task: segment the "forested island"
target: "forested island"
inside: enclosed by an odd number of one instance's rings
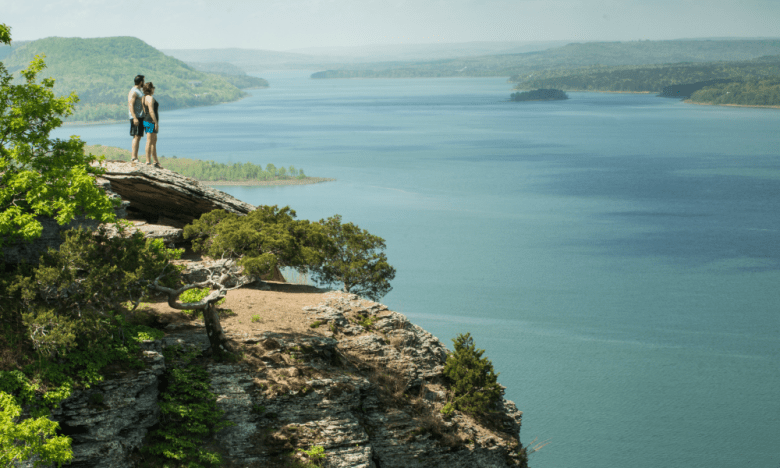
[[[513,93],[510,97],[512,101],[540,101],[563,100],[569,99],[568,95],[564,91],[557,89],[538,89],[530,91]]]
[[[293,166],[277,168],[274,164],[268,164],[264,167],[250,163],[235,163],[231,165],[209,161],[198,160],[186,158],[160,156],[160,163],[165,168],[210,185],[298,185],[311,184],[336,180],[331,178],[310,177],[305,175],[304,170]],[[131,162],[131,152],[121,148],[99,145],[86,145],[84,153],[107,157],[105,159]],[[144,157],[141,153],[139,164],[144,164]]]
[[[35,55],[46,55],[46,68],[42,74],[55,79],[54,92],[59,95],[77,94],[79,101],[67,122],[88,122],[127,119],[127,93],[133,85],[133,78],[138,74],[146,75],[146,80],[155,83],[157,97],[162,111],[234,101],[246,96],[242,89],[269,86],[265,80],[240,74],[231,68],[230,73],[201,71],[181,61],[166,55],[138,39],[131,37],[118,37],[87,39],[50,37],[13,47],[5,46],[3,53],[8,52],[2,61],[8,71],[18,76],[18,72],[26,68]]]

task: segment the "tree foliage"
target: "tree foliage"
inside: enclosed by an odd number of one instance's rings
[[[47,77],[39,83],[35,80],[45,66],[43,59],[37,55],[25,70],[21,70],[22,84],[14,84],[12,75],[0,63],[0,246],[15,238],[27,240],[40,236],[43,228],[37,216],[52,216],[63,226],[80,214],[104,222],[114,220],[111,200],[94,184],[93,176],[102,172],[89,164],[95,160],[93,156],[84,153],[82,141],[73,136],[68,140],[49,139],[50,132],[62,124],[62,118],[71,114],[73,106],[79,99],[72,93],[66,97],[56,97],[53,90],[55,81]],[[4,25],[0,37],[4,43],[10,42],[10,32]]]
[[[15,466],[15,462],[29,460],[33,455],[37,455],[38,459],[32,466],[49,466],[53,462],[60,466],[74,457],[70,448],[70,439],[66,436],[56,434],[59,424],[43,416],[35,418],[29,418],[19,422],[19,418],[22,412],[16,400],[10,394],[0,391],[0,467]]]
[[[164,275],[169,285],[176,280],[178,272],[169,265],[170,260],[177,258],[182,252],[166,248],[162,240],[144,239],[142,234],[110,237],[104,229],[95,233],[83,230],[71,230],[64,233],[64,241],[58,250],[51,250],[43,255],[39,264],[26,273],[18,272],[6,291],[6,300],[0,306],[6,313],[1,315],[18,314],[25,325],[29,341],[37,352],[47,356],[62,355],[76,345],[78,336],[82,340],[99,341],[116,326],[112,321],[113,313],[120,310],[124,302],[131,301],[136,304],[144,297],[153,281]]]
[[[385,249],[384,239],[374,235],[352,223],[342,223],[340,214],[319,222],[325,229],[326,234],[331,244],[325,253],[323,262],[313,267],[314,278],[317,282],[325,284],[339,283],[343,284],[344,291],[354,293],[374,300],[378,300],[392,290],[390,281],[394,279],[396,271],[387,261],[385,253],[380,251]]]
[[[597,64],[589,67],[540,70],[511,77],[510,81],[517,82],[516,89],[553,88],[573,90],[625,92],[660,92],[666,87],[719,80],[742,81],[780,76],[780,56],[775,55],[747,61],[731,62],[680,63],[652,64],[610,67]]]
[[[49,63],[48,71],[57,81],[54,91],[59,94],[75,91],[81,99],[71,120],[86,121],[109,119],[127,119],[127,94],[132,84],[132,78],[138,74],[147,74],[147,81],[153,81],[157,89],[155,96],[160,102],[162,110],[217,104],[239,99],[246,95],[223,76],[198,71],[178,60],[164,54],[139,39],[130,37],[90,38],[65,38],[51,37],[29,42],[14,50],[4,61],[9,70],[15,72],[36,55],[45,54]]]
[[[275,206],[261,206],[246,216],[242,216],[222,210],[215,210],[202,216],[189,225],[185,226],[184,237],[191,239],[194,250],[203,252],[214,258],[227,258],[236,259],[239,265],[245,268],[245,273],[260,276],[273,272],[278,267],[292,267],[304,272],[310,265],[321,263],[323,257],[322,250],[328,242],[320,225],[304,220],[296,220],[296,212],[288,207],[279,208]]]
[[[778,76],[761,80],[753,79],[739,82],[723,83],[708,86],[694,92],[690,97],[691,102],[715,104],[749,105],[770,106],[780,106],[780,74]]]
[[[473,414],[483,414],[490,413],[497,403],[502,399],[503,389],[497,382],[497,375],[494,371],[492,363],[487,357],[483,357],[484,350],[476,348],[474,341],[470,334],[464,334],[460,334],[453,340],[455,349],[447,358],[443,373],[450,383],[451,401],[448,403],[449,407]]]
[[[227,258],[236,260],[238,265],[243,267],[245,274],[260,276],[273,272],[278,267],[292,267],[302,273],[312,271],[314,280],[322,284],[342,283],[344,290],[376,300],[391,291],[390,281],[395,278],[395,269],[388,264],[386,255],[381,250],[385,249],[384,239],[371,234],[351,223],[342,224],[340,215],[313,223],[305,220],[295,220],[296,213],[288,207],[261,206],[246,216],[241,216],[221,210],[213,210],[184,228],[184,237],[192,240],[193,249],[205,253],[214,258]]]
[[[221,421],[224,412],[218,408],[215,395],[210,390],[209,371],[193,362],[200,352],[196,349],[177,346],[165,348],[166,368],[165,385],[161,392],[160,399],[161,422],[158,428],[148,435],[148,443],[142,450],[169,460],[176,460],[184,466],[195,468],[207,465],[218,465],[222,462],[219,453],[210,451],[202,447],[202,438],[232,424],[226,421]]]

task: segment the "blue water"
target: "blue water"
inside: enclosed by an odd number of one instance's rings
[[[398,271],[393,291],[382,301],[446,341],[468,330],[501,374],[499,380],[524,414],[522,441],[551,441],[530,459],[533,468],[779,467],[780,456],[780,110],[696,106],[646,95],[571,93],[568,102],[506,103],[511,87],[503,79],[309,80],[303,72],[264,73],[272,88],[252,91],[248,99],[215,107],[168,111],[161,104],[160,155],[302,167],[308,175],[338,178],[336,182],[305,186],[222,188],[248,203],[291,205],[301,218],[316,220],[336,213],[387,240],[387,256]],[[57,136],[77,134],[89,143],[129,147],[128,124],[62,128]]]

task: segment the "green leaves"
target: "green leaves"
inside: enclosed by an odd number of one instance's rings
[[[160,408],[161,412],[161,427],[149,435],[149,443],[143,450],[152,454],[186,463],[189,467],[202,467],[201,463],[217,466],[221,461],[219,454],[203,449],[201,441],[204,437],[234,423],[220,420],[224,413],[217,407],[216,396],[210,390],[210,378],[208,372],[193,361],[199,353],[197,349],[178,346],[165,348],[164,352],[168,366],[166,373],[166,385],[161,394]]]
[[[88,39],[51,37],[30,42],[14,50],[4,61],[10,70],[15,71],[23,67],[37,55],[47,55],[48,73],[56,78],[55,93],[61,95],[75,91],[82,99],[74,109],[72,120],[127,119],[127,93],[132,84],[132,77],[140,73],[152,78],[157,89],[156,97],[166,110],[202,105],[210,105],[239,99],[246,94],[221,76],[197,71],[178,60],[165,55],[137,38],[127,37],[93,38]]]
[[[321,250],[327,241],[321,227],[308,221],[295,220],[296,213],[288,207],[262,206],[245,216],[241,216],[221,210],[215,210],[202,216],[184,229],[184,237],[193,239],[193,248],[215,258],[227,257],[239,260],[238,264],[244,267],[246,273],[260,276],[272,272],[274,268],[287,266],[304,270],[310,265],[318,263],[322,260]]]
[[[385,249],[384,239],[368,232],[351,223],[342,224],[340,214],[318,222],[324,227],[329,243],[324,251],[324,260],[319,264],[313,266],[314,278],[317,282],[327,284],[342,283],[345,291],[354,293],[374,300],[378,300],[392,290],[390,282],[395,276],[396,271],[387,261],[387,257],[381,250]]]
[[[497,382],[497,375],[494,371],[492,363],[486,357],[482,357],[484,350],[476,348],[470,333],[460,334],[454,340],[455,351],[449,355],[446,361],[443,373],[450,382],[451,401],[447,404],[449,413],[454,408],[471,414],[483,414],[490,413],[495,405],[502,398],[503,390]]]
[[[55,435],[59,425],[43,416],[35,418],[29,418],[18,423],[18,419],[21,414],[21,409],[14,397],[0,390],[0,466],[15,466],[15,462],[28,460],[34,455],[40,457],[33,463],[34,467],[47,466],[51,463],[56,463],[60,466],[74,457],[70,448],[71,440],[66,436]]]
[[[395,276],[395,270],[387,261],[386,255],[382,251],[385,247],[384,239],[373,235],[351,223],[342,224],[339,214],[316,223],[295,220],[295,212],[288,207],[261,206],[246,216],[241,216],[221,210],[215,210],[202,216],[184,229],[184,237],[192,240],[194,250],[201,251],[214,258],[228,257],[238,260],[238,264],[244,267],[246,273],[261,276],[271,272],[277,267],[293,267],[302,272],[308,270],[314,272],[314,279],[323,284],[342,283],[345,291],[377,300],[392,290],[390,282]]]
[[[62,124],[62,119],[71,114],[78,97],[73,93],[64,97],[57,97],[53,90],[55,82],[51,79],[36,80],[39,74],[46,66],[41,56],[35,56],[26,69],[19,72],[25,82],[13,85],[12,77],[3,64],[0,64],[0,246],[14,239],[30,240],[41,235],[42,227],[36,216],[53,216],[62,226],[80,215],[103,222],[114,220],[113,204],[102,190],[95,186],[93,177],[102,171],[91,164],[97,160],[83,151],[84,143],[74,136],[67,140],[49,139],[50,132]],[[7,26],[0,27],[0,41],[11,41]]]

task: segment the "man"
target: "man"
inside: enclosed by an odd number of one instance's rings
[[[133,138],[131,147],[132,157],[131,163],[138,163],[138,152],[141,140],[144,134],[143,119],[143,93],[142,89],[146,78],[142,75],[137,75],[134,79],[135,86],[130,91],[128,95],[128,103],[130,123],[130,134]]]

